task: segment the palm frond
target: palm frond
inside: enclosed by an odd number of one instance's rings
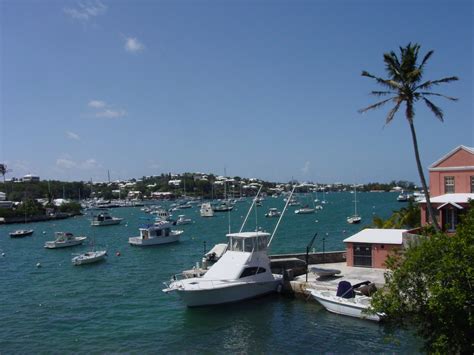
[[[384,61],[386,64],[386,70],[389,74],[390,76],[391,77],[397,80],[402,80],[400,70],[400,64],[396,55],[393,51],[392,52],[384,54]]]
[[[430,96],[429,95],[442,97],[452,101],[457,101],[460,99],[452,97],[437,93],[431,92],[419,92],[419,94],[424,95]]]
[[[382,106],[388,102],[393,100],[396,98],[394,97],[390,97],[392,98],[386,99],[384,100],[369,106],[363,109],[358,110],[359,113],[363,113],[368,111],[372,109],[378,108]]]
[[[386,118],[386,124],[388,125],[393,119],[396,113],[399,110],[401,103],[404,101],[400,100],[396,103],[396,104],[389,112]]]
[[[381,85],[393,90],[397,90],[401,88],[401,85],[395,81],[393,80],[380,78],[371,74],[366,71],[362,71],[361,75],[367,77],[375,79]]]
[[[430,50],[424,57],[419,67],[417,68],[421,71],[423,71],[424,66],[431,56],[433,55],[434,51],[435,50]]]
[[[439,120],[442,122],[444,121],[444,117],[442,109],[437,106],[429,100],[427,98],[423,97],[423,101],[424,100],[426,104]]]
[[[415,90],[422,89],[428,89],[432,87],[434,85],[438,85],[444,83],[446,83],[459,80],[460,79],[456,76],[450,76],[452,77],[448,77],[437,80],[429,80],[415,87]]]
[[[371,94],[377,96],[383,96],[392,94],[394,95],[397,93],[393,91],[371,91]]]

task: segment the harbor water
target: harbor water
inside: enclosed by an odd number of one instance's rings
[[[382,324],[331,314],[313,300],[295,299],[276,294],[234,304],[187,309],[176,295],[162,293],[163,282],[168,281],[172,275],[193,267],[202,257],[205,243],[207,250],[217,243],[226,242],[225,233],[238,231],[251,203],[251,198],[237,204],[231,213],[218,213],[212,218],[199,217],[199,207],[173,212],[175,218],[181,213],[193,219],[194,223],[175,227],[184,231],[179,243],[146,248],[128,246],[128,237],[138,235],[138,228],[154,220],[138,208],[117,208],[109,211],[113,216],[125,218],[121,225],[102,227],[90,227],[91,214],[63,220],[19,225],[0,225],[0,308],[0,353],[102,353],[106,352],[149,353],[201,352],[214,353],[234,352],[247,353],[301,353],[305,352],[364,353],[383,352],[398,353],[417,352],[421,342],[406,330],[390,331]],[[405,205],[396,201],[396,193],[357,193],[359,212],[363,219],[360,225],[348,225],[345,218],[353,213],[353,193],[332,193],[326,195],[325,208],[314,214],[300,215],[294,213],[295,207],[289,207],[272,244],[270,254],[303,252],[314,233],[319,232],[313,247],[317,251],[327,250],[344,250],[343,240],[371,223],[374,214],[384,218]],[[72,266],[72,255],[92,249],[88,243],[72,248],[49,250],[43,248],[45,241],[54,239],[55,231],[65,231],[87,236],[96,249],[106,248],[109,256],[105,262],[83,266]],[[283,210],[283,198],[268,198],[249,217],[245,230],[261,229],[271,232],[278,219],[263,216],[271,206]],[[32,236],[19,239],[9,238],[8,232],[27,227],[36,230]],[[298,200],[311,206],[314,195],[301,195]],[[169,202],[159,202],[164,208]]]

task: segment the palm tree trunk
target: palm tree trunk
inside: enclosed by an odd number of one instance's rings
[[[441,229],[436,218],[435,217],[428,190],[421,163],[418,150],[417,139],[415,130],[414,125],[412,120],[409,120],[409,124],[411,132],[413,143],[415,155],[418,171],[422,185],[426,201],[427,209],[430,219],[434,227],[438,233]]]

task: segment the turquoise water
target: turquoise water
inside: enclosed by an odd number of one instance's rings
[[[137,234],[139,228],[149,216],[137,208],[111,209],[111,215],[126,218],[122,225],[106,227],[90,227],[89,215],[66,220],[29,224],[35,231],[33,236],[20,239],[9,238],[8,232],[24,226],[18,225],[0,225],[0,251],[6,254],[0,258],[0,353],[126,352],[140,353],[175,352],[206,352],[215,353],[232,352],[285,353],[308,352],[415,352],[419,347],[419,341],[406,332],[387,334],[383,325],[331,314],[311,300],[292,299],[274,295],[236,304],[192,309],[186,308],[176,296],[162,293],[163,284],[171,275],[192,267],[202,257],[204,240],[209,248],[216,243],[225,241],[224,235],[228,230],[228,213],[216,214],[215,218],[200,218],[198,206],[175,214],[185,214],[196,222],[175,228],[185,230],[180,243],[148,248],[130,247],[126,238]],[[325,209],[313,215],[294,215],[294,208],[289,208],[271,247],[271,253],[304,252],[306,245],[315,232],[319,233],[314,246],[320,252],[324,235],[326,250],[343,250],[342,240],[369,224],[373,213],[386,217],[402,206],[392,193],[358,193],[359,206],[363,221],[359,226],[348,225],[344,219],[353,212],[353,195],[346,193],[328,194]],[[43,248],[44,241],[53,239],[54,231],[68,231],[94,239],[97,245],[107,248],[109,256],[106,262],[88,266],[74,267],[71,263],[72,254],[82,252],[91,247],[86,245],[67,249],[47,250]],[[283,199],[268,198],[258,210],[257,223],[263,229],[271,232],[278,219],[266,219],[263,214],[271,207],[283,208]],[[231,230],[236,231],[243,220],[251,200],[237,205],[231,216]],[[247,230],[255,229],[255,214],[251,213]],[[389,335],[399,340],[398,344],[388,343],[385,338]],[[310,203],[310,196],[300,196],[301,202]],[[43,267],[36,268],[38,261]]]

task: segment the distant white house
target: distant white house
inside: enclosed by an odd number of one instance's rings
[[[181,180],[179,179],[172,179],[174,180],[169,180],[168,183],[168,185],[173,186],[180,186],[181,184]]]
[[[27,182],[38,182],[40,181],[40,177],[36,175],[28,174],[23,177],[22,181]]]

